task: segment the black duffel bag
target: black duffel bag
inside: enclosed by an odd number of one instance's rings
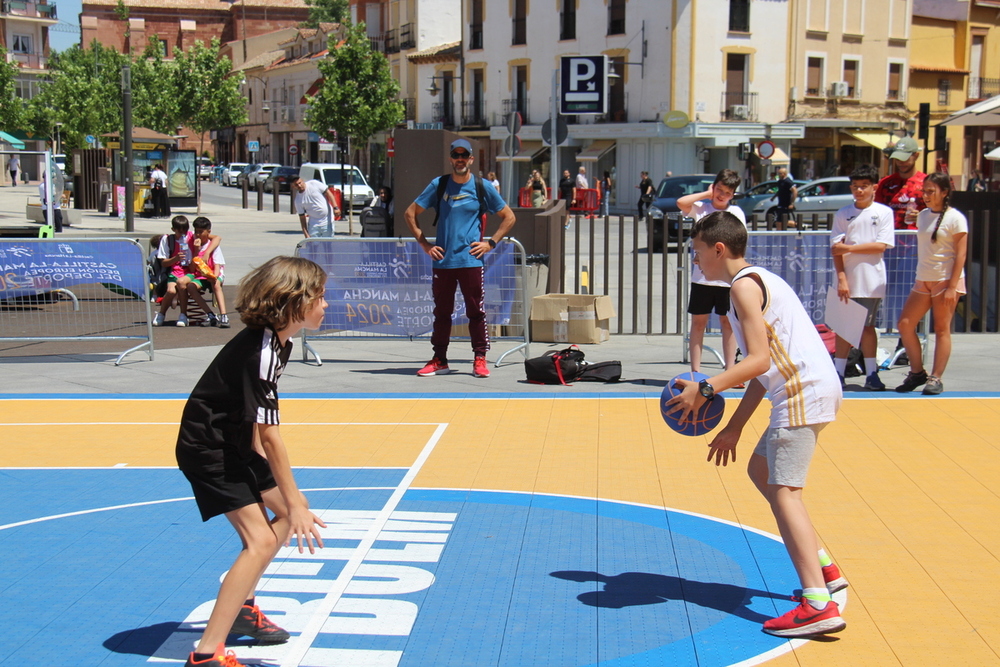
[[[584,381],[617,382],[621,376],[621,363],[617,361],[590,363],[586,362],[584,353],[577,346],[573,345],[563,350],[550,350],[540,357],[525,360],[526,381],[537,384],[557,384],[566,385],[577,380]]]

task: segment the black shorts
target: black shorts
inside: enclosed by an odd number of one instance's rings
[[[261,493],[276,486],[276,482],[266,459],[253,450],[248,458],[242,458],[234,448],[212,449],[196,446],[179,444],[175,450],[179,467],[192,486],[195,498],[203,520],[247,506],[263,502]]]
[[[714,311],[718,316],[726,316],[730,307],[730,287],[706,285],[692,282],[687,313],[694,315],[707,315]]]

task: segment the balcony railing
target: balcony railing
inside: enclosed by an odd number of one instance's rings
[[[986,99],[1000,94],[1000,79],[992,78],[970,77],[968,91],[967,99],[972,100],[977,100]]]
[[[627,92],[619,96],[613,95],[609,101],[609,110],[607,114],[594,116],[594,123],[623,123],[628,121],[628,94]]]
[[[31,53],[17,53],[7,52],[7,61],[17,63],[19,67],[31,69],[46,69],[49,58],[43,54]]]
[[[446,126],[454,126],[453,105],[447,104],[443,103],[434,103],[432,106],[432,122],[439,122]]]
[[[470,27],[470,37],[469,50],[478,50],[483,48],[483,25],[481,24],[472,24]]]
[[[371,50],[382,53],[386,53],[386,43],[387,33],[381,33],[381,34],[369,36],[369,39]]]
[[[462,125],[466,127],[487,127],[487,115],[485,107],[485,102],[481,100],[465,101],[462,105]]]
[[[391,29],[385,33],[385,54],[391,54],[398,53],[400,50],[397,35],[397,29]]]
[[[404,106],[404,120],[409,121],[416,121],[417,117],[417,111],[416,98],[402,98],[402,102]]]
[[[502,111],[505,123],[508,116],[515,111],[521,114],[522,124],[531,124],[528,116],[529,102],[528,98],[514,98],[512,99],[506,99],[502,100]]]
[[[416,47],[416,42],[413,23],[406,23],[399,30],[399,46],[400,50],[412,49]]]
[[[4,0],[0,6],[3,13],[23,17],[40,18],[56,20],[57,16],[56,5],[42,3],[28,2],[21,0]]]
[[[723,92],[721,95],[721,106],[720,115],[723,120],[730,121],[751,121],[756,122],[758,119],[758,110],[757,103],[758,93],[754,92]]]

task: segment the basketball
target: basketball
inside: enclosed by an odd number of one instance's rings
[[[706,374],[694,372],[685,372],[670,380],[661,393],[660,404],[661,414],[666,424],[673,430],[682,435],[691,436],[697,436],[707,434],[719,424],[723,416],[725,400],[721,394],[716,394],[712,401],[705,404],[694,416],[692,420],[679,424],[680,411],[668,413],[669,408],[666,403],[681,392],[680,385],[675,386],[676,379],[689,380],[696,382],[709,378]]]

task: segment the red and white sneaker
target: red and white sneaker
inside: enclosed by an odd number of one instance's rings
[[[473,371],[473,376],[480,378],[485,378],[490,376],[490,372],[487,361],[485,356],[477,356],[474,358]]]
[[[848,587],[848,582],[842,575],[836,564],[831,563],[830,565],[821,568],[827,588],[830,594],[834,593]]]
[[[802,599],[799,605],[782,616],[768,620],[763,625],[763,631],[769,634],[782,637],[799,637],[839,632],[846,627],[846,623],[840,615],[838,604],[831,600],[823,610],[817,610],[810,604],[808,600]]]
[[[275,624],[261,612],[257,605],[243,605],[229,633],[235,635],[250,636],[262,644],[278,644],[287,642],[290,637],[289,633]]]
[[[447,362],[443,362],[439,358],[434,357],[421,369],[417,373],[418,376],[423,377],[427,377],[442,374],[447,374],[451,372]]]
[[[223,653],[224,649],[224,644],[220,644],[217,650],[217,654],[208,660],[196,661],[193,652],[189,656],[184,667],[247,667],[238,661],[234,652],[230,651]]]

